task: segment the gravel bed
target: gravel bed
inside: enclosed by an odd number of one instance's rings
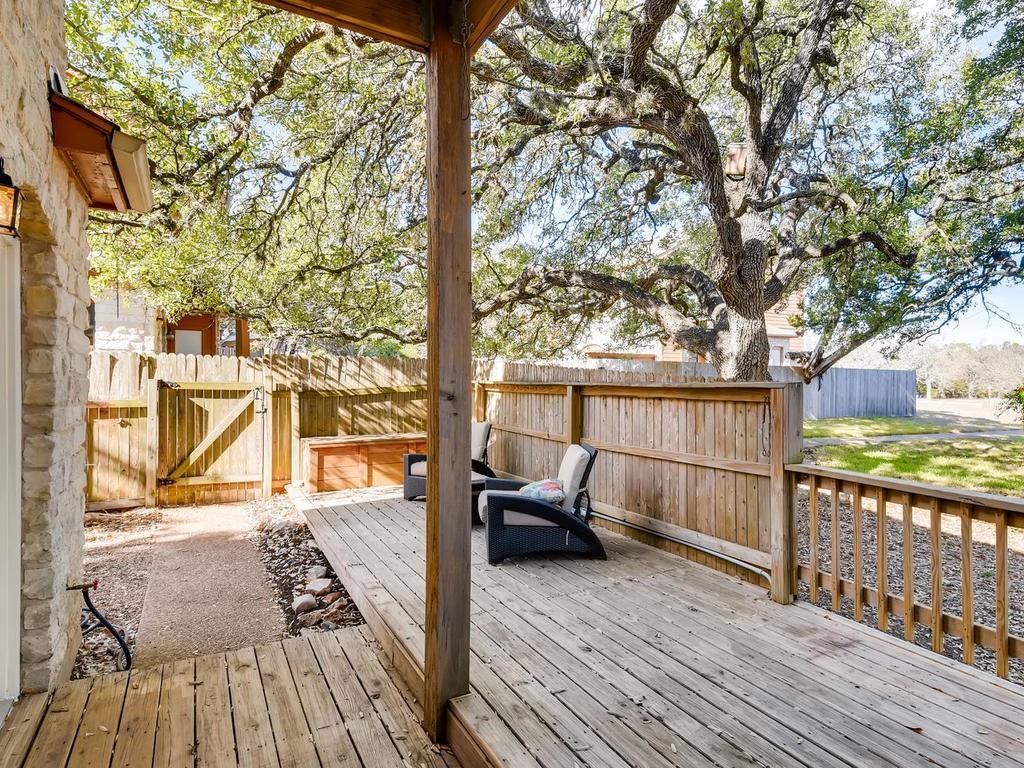
[[[325,631],[364,624],[363,618],[316,543],[303,519],[286,496],[277,496],[270,499],[250,502],[250,510],[254,520],[253,541],[269,574],[278,604],[285,615],[288,634],[292,636],[311,631]]]
[[[99,580],[99,588],[90,592],[91,598],[99,610],[116,626],[122,630],[129,646],[134,650],[152,559],[152,536],[159,526],[161,515],[159,510],[140,509],[105,513],[87,513],[85,519],[85,541],[83,557],[83,581]],[[105,629],[99,628],[84,636],[78,652],[72,674],[74,679],[115,671],[122,658],[120,647]]]
[[[973,606],[975,622],[991,627],[995,626],[995,534],[993,525],[975,521],[972,527],[972,564]],[[962,616],[962,573],[960,520],[943,514],[940,541],[942,568],[942,603],[945,613]],[[1011,527],[1009,532],[1008,577],[1009,630],[1012,635],[1024,636],[1024,533]],[[917,603],[931,604],[931,552],[930,513],[915,509],[913,530],[914,592]],[[886,517],[888,593],[898,597],[903,591],[903,522],[897,507],[891,506]],[[876,587],[877,559],[877,527],[873,499],[863,499],[862,536],[863,584],[869,587]],[[839,511],[840,570],[844,579],[852,580],[854,576],[853,531],[854,518],[848,496],[840,495]],[[819,495],[818,546],[819,569],[825,572],[832,572],[831,542],[832,514],[830,494]],[[810,560],[809,524],[809,494],[801,487],[798,496],[797,539],[799,562],[807,565]],[[975,667],[990,672],[995,672],[995,652],[975,644]],[[962,639],[947,634],[944,638],[943,655],[962,662]],[[918,623],[915,627],[915,644],[931,649],[931,628]],[[1011,658],[1009,679],[1024,684],[1024,660]],[[888,634],[904,638],[903,617],[890,615]],[[853,619],[854,600],[843,596],[839,613]],[[864,623],[877,628],[877,610],[864,605]],[[816,605],[829,610],[832,606],[831,592],[822,589]],[[801,599],[810,600],[808,584],[801,582],[798,589]]]
[[[363,624],[362,617],[313,540],[305,523],[286,496],[277,496],[271,499],[250,502],[247,508],[253,523],[250,539],[258,551],[278,605],[284,615],[289,637],[312,631],[324,631]],[[99,589],[91,591],[93,601],[109,620],[122,631],[130,648],[134,651],[152,564],[163,517],[159,510],[139,509],[104,513],[88,513],[85,520],[84,581],[99,580]],[[115,671],[121,659],[120,647],[104,629],[97,629],[84,637],[73,668],[73,678],[77,679]],[[305,599],[305,609],[298,612],[292,607],[316,578],[321,579],[316,594]]]

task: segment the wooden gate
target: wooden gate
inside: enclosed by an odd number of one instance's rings
[[[156,433],[148,445],[156,446],[156,482],[159,504],[215,503],[251,499],[261,495],[264,475],[264,444],[266,408],[263,386],[254,382],[205,382],[156,379],[152,383],[150,397],[155,400],[156,419],[149,419],[150,430]]]

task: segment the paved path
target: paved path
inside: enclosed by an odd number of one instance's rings
[[[253,528],[244,504],[163,509],[162,522],[153,537],[153,560],[137,638],[135,661],[140,668],[179,659],[274,642],[285,636],[284,622],[257,550],[247,537]]]
[[[811,438],[803,440],[805,447],[814,447],[834,445],[868,445],[882,443],[925,440],[984,439],[1024,438],[1024,432],[1019,427],[975,432],[958,432],[893,435],[869,437],[834,438]]]

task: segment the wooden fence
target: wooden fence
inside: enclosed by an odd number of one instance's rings
[[[809,384],[804,385],[803,405],[805,418],[867,417],[876,416],[916,416],[916,370],[833,368]],[[522,381],[568,380],[579,381],[655,381],[676,383],[717,380],[717,371],[711,364],[624,360],[593,360],[584,367],[556,362],[541,364],[531,363],[489,364],[498,373],[493,378]],[[799,373],[789,366],[772,366],[769,373],[774,381],[803,383]]]
[[[819,378],[804,386],[804,415],[808,418],[863,417],[880,416],[916,416],[917,378],[915,370],[832,368]],[[776,374],[773,368],[773,377],[783,381],[799,380],[799,376],[790,368]]]
[[[301,437],[419,431],[425,427],[425,371],[422,360],[384,360],[369,358],[313,358],[271,355],[260,359],[163,354],[155,356],[94,352],[91,359],[89,401],[86,414],[87,500],[89,509],[107,509],[141,504],[166,505],[236,501],[270,494],[301,474],[298,444]]]
[[[599,371],[599,382],[485,381],[476,384],[476,418],[490,420],[497,438],[489,453],[493,467],[512,475],[532,478],[553,477],[567,444],[583,441],[600,449],[590,485],[593,507],[601,524],[709,565],[755,581],[771,579],[773,593],[790,594],[786,566],[790,536],[788,489],[783,465],[799,456],[803,436],[799,387],[792,384],[741,384],[702,382],[672,384],[628,381],[638,375]]]
[[[1019,576],[1024,540],[1024,500],[951,489],[807,465],[791,465],[786,469],[807,493],[793,496],[797,535],[796,576],[805,586],[810,600],[864,622],[866,611],[872,613],[875,626],[881,630],[897,629],[911,642],[922,632],[934,651],[942,652],[949,636],[960,644],[960,659],[972,665],[979,647],[993,653],[995,673],[1007,678],[1012,659],[1024,659],[1022,606],[1009,601],[1010,557],[1015,557]],[[1015,549],[1010,547],[1011,532],[1017,538]]]

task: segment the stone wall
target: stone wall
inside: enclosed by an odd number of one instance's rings
[[[78,618],[80,596],[66,592],[66,585],[81,578],[85,471],[84,424],[89,346],[87,336],[89,291],[87,274],[86,201],[64,162],[52,145],[47,85],[50,68],[62,73],[66,67],[62,0],[38,0],[31,2],[0,2],[0,155],[6,162],[6,170],[27,195],[22,221],[23,392],[22,619],[22,686],[26,692],[50,688],[69,671],[79,641]]]

